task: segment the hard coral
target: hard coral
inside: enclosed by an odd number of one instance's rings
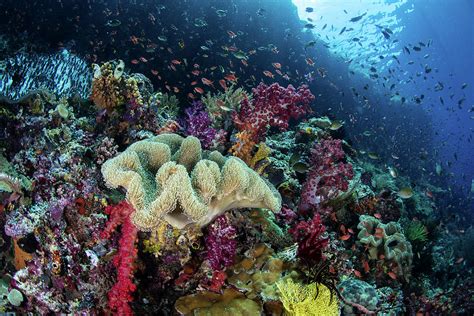
[[[291,85],[285,88],[276,83],[268,86],[261,82],[257,87],[252,90],[253,94],[253,99],[251,103],[248,98],[242,99],[240,110],[232,115],[235,124],[241,131],[247,128],[249,123],[256,142],[265,137],[269,127],[277,127],[282,131],[287,129],[291,118],[297,119],[303,116],[308,112],[310,103],[314,100],[314,96],[310,91],[307,86],[302,86],[296,89]]]
[[[317,143],[311,151],[311,167],[308,174],[307,179],[303,187],[299,207],[299,211],[305,212],[313,208],[320,212],[328,202],[338,196],[339,192],[348,190],[349,184],[348,180],[352,179],[354,175],[352,164],[343,162],[345,154],[342,148],[342,140],[325,139]]]
[[[119,249],[113,260],[113,264],[117,269],[117,281],[108,293],[109,303],[109,307],[120,315],[132,315],[133,313],[129,303],[133,300],[132,293],[136,290],[136,286],[133,282],[133,275],[135,268],[135,260],[137,256],[136,241],[138,232],[136,228],[132,223],[130,219],[130,215],[133,211],[133,207],[124,201],[114,206],[108,206],[105,212],[111,216],[104,230],[101,234],[101,238],[109,238],[118,225],[122,225],[122,230],[119,245]]]
[[[279,211],[281,204],[280,196],[276,190],[243,162],[236,157],[226,158],[217,152],[203,153],[207,159],[203,159],[200,141],[196,138],[191,136],[184,139],[179,135],[171,134],[163,134],[152,138],[134,143],[125,151],[116,157],[105,162],[102,167],[102,173],[108,186],[115,188],[121,186],[127,189],[127,199],[134,207],[136,211],[132,214],[132,221],[140,230],[151,230],[164,221],[180,229],[191,223],[202,227],[206,225],[229,209],[253,207],[270,209],[274,211]]]
[[[293,235],[294,240],[298,243],[298,247],[297,256],[309,263],[316,263],[324,259],[323,254],[323,250],[329,245],[329,238],[324,235],[326,229],[322,222],[319,214],[316,214],[313,219],[307,222],[303,221],[298,223],[296,226],[289,230],[289,233]]]

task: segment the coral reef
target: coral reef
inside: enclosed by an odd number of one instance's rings
[[[64,85],[53,91],[30,91],[18,101],[0,99],[0,224],[3,228],[0,238],[0,313],[13,311],[19,314],[222,315],[329,315],[472,314],[472,275],[474,230],[461,212],[446,216],[437,204],[447,192],[422,180],[408,179],[394,157],[392,167],[374,154],[367,156],[344,140],[345,122],[326,117],[308,117],[313,96],[307,87],[294,88],[260,84],[251,95],[238,85],[226,86],[238,79],[231,73],[220,84],[224,92],[212,93],[213,81],[201,80],[211,90],[200,100],[191,94],[192,104],[185,104],[175,87],[168,87],[178,95],[156,91],[146,76],[125,72],[124,62],[117,60],[94,66],[91,98],[84,100],[71,96]],[[398,188],[411,187],[411,198],[402,198]],[[173,65],[183,67],[187,61],[175,60]],[[194,64],[194,74],[205,71]],[[306,119],[295,126],[291,120]]]

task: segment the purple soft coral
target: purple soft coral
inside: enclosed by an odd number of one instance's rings
[[[236,229],[230,224],[225,216],[219,216],[208,229],[208,233],[205,239],[207,248],[207,260],[209,261],[210,265],[213,270],[221,270],[232,265],[233,264],[237,243],[235,239],[236,235]]]
[[[186,119],[185,117],[186,134],[197,137],[201,141],[203,148],[209,148],[212,144],[217,134],[217,130],[211,127],[212,121],[209,115],[201,101],[194,101],[191,107],[187,108],[185,111]]]

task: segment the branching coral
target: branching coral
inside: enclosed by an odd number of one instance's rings
[[[105,162],[102,167],[102,173],[107,185],[113,188],[124,187],[127,191],[127,198],[136,210],[132,215],[133,222],[140,230],[151,230],[163,221],[181,229],[192,222],[201,227],[206,225],[229,209],[253,207],[270,209],[278,212],[282,204],[277,191],[254,171],[248,167],[241,160],[234,157],[226,158],[217,152],[203,153],[201,149],[200,141],[194,137],[183,138],[174,134],[163,134],[156,137],[134,143],[125,151],[118,156]],[[208,158],[202,160],[203,155]]]
[[[281,130],[287,130],[290,118],[298,119],[307,113],[309,109],[309,104],[314,100],[314,96],[306,86],[302,86],[296,89],[291,85],[285,88],[276,83],[268,86],[261,82],[257,88],[252,89],[253,95],[253,99],[251,102],[246,98],[242,100],[240,110],[233,115],[234,123],[241,131],[247,129],[250,125],[255,142],[265,137],[269,127],[277,127]]]
[[[332,295],[331,291],[328,288],[321,284],[312,283],[307,285],[295,282],[291,278],[287,278],[275,283],[279,291],[279,297],[283,304],[287,314],[293,316],[324,316],[339,315],[339,309],[337,297]]]
[[[130,215],[133,211],[133,207],[124,201],[114,206],[108,206],[105,212],[111,216],[104,230],[101,234],[101,238],[110,238],[112,232],[120,225],[122,225],[118,252],[113,259],[113,263],[117,270],[117,280],[115,284],[110,290],[108,294],[109,302],[109,307],[120,315],[129,315],[133,314],[129,302],[133,301],[132,293],[136,290],[136,286],[133,282],[133,276],[135,268],[135,260],[137,256],[136,241],[138,232],[136,228],[132,223],[130,219]]]
[[[336,198],[340,192],[348,190],[349,186],[348,180],[352,179],[354,175],[352,165],[343,161],[345,154],[342,148],[342,144],[341,140],[325,139],[317,143],[311,151],[311,167],[308,174],[307,179],[303,187],[299,206],[299,210],[304,212],[313,208],[321,213],[325,205],[332,199]]]

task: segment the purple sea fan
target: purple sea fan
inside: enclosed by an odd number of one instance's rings
[[[206,238],[205,239],[207,250],[206,258],[209,262],[212,269],[215,270],[221,270],[232,265],[234,263],[234,259],[236,252],[237,243],[235,239],[236,235],[236,228],[230,224],[225,216],[220,216],[209,226]]]
[[[186,134],[197,137],[201,142],[203,148],[209,148],[213,142],[217,134],[217,130],[211,127],[212,123],[212,120],[209,115],[201,101],[193,101],[192,106],[185,110],[185,120]]]

